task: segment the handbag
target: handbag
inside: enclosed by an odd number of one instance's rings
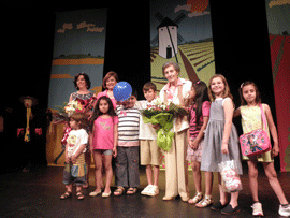
[[[245,156],[250,157],[259,155],[267,151],[271,150],[271,148],[272,148],[270,139],[268,135],[263,129],[263,126],[266,131],[266,120],[262,105],[260,104],[261,113],[262,117],[262,129],[257,129],[245,134],[240,135],[240,142],[243,156]]]
[[[219,171],[221,176],[221,187],[224,192],[235,192],[240,191],[243,189],[241,179],[237,172],[237,169],[236,164],[234,160],[229,160],[225,161],[222,161],[222,162],[218,164]]]

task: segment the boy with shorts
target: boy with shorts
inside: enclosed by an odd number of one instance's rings
[[[146,165],[146,175],[148,184],[145,188],[141,193],[145,195],[154,196],[158,194],[159,192],[158,184],[159,176],[160,154],[160,150],[157,144],[157,135],[156,131],[150,123],[144,123],[141,115],[140,122],[140,132],[139,137],[140,141],[141,161],[141,165]],[[156,97],[156,93],[157,89],[155,84],[148,82],[143,87],[144,96],[147,101],[138,101],[142,110],[146,109],[147,105],[151,103]],[[153,168],[154,182],[152,176],[152,166]]]

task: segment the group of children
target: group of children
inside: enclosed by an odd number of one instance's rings
[[[111,185],[113,177],[112,162],[112,157],[115,157],[116,168],[115,177],[116,188],[113,194],[120,195],[124,193],[131,194],[135,193],[140,184],[139,165],[141,156],[141,164],[146,166],[146,174],[148,184],[140,194],[154,196],[159,193],[158,183],[161,152],[157,144],[156,126],[143,122],[141,113],[157,96],[156,84],[146,83],[143,88],[145,101],[136,102],[136,95],[134,91],[130,98],[115,108],[110,98],[104,96],[98,99],[93,116],[90,120],[90,133],[86,132],[87,118],[82,114],[75,114],[71,116],[70,126],[73,130],[69,135],[66,153],[66,162],[63,182],[67,188],[66,192],[61,195],[60,199],[66,199],[72,196],[72,183],[76,184],[76,191],[77,199],[84,199],[82,185],[85,179],[86,169],[84,158],[85,145],[89,143],[96,165],[96,190],[90,192],[89,196],[96,196],[100,194],[105,198],[111,196]],[[219,174],[219,186],[220,200],[214,204],[212,199],[213,181],[213,172],[219,172],[218,163],[224,160],[234,160],[238,175],[242,174],[240,147],[236,130],[232,122],[232,117],[241,115],[244,133],[260,128],[262,124],[260,107],[261,101],[258,87],[252,82],[244,82],[240,89],[240,93],[242,105],[235,110],[229,86],[225,77],[217,73],[210,80],[207,88],[206,84],[201,81],[194,83],[184,106],[189,109],[188,147],[186,160],[191,161],[195,192],[194,197],[187,202],[198,207],[205,207],[209,206],[213,209],[228,215],[234,214],[240,211],[238,204],[238,191],[230,193],[230,199],[221,184],[221,178]],[[248,165],[249,185],[252,196],[252,216],[263,216],[262,205],[259,201],[258,194],[258,178],[257,161],[262,161],[265,173],[280,203],[278,214],[285,216],[290,216],[290,206],[280,185],[274,168],[273,157],[278,155],[278,137],[269,105],[262,104],[267,119],[268,133],[272,135],[274,143],[272,150],[256,158],[246,158]],[[205,194],[202,193],[201,171],[205,171]],[[102,167],[105,171],[105,187],[102,193]]]

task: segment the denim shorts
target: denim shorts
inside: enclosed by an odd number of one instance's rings
[[[101,152],[101,154],[105,155],[103,156],[108,156],[113,155],[113,150],[111,149],[95,149],[95,151],[97,151]]]

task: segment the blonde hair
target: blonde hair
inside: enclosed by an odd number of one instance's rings
[[[232,94],[231,94],[229,85],[228,84],[227,80],[223,75],[219,74],[216,74],[210,78],[208,86],[208,96],[211,101],[214,101],[216,99],[215,95],[212,90],[211,88],[213,79],[218,77],[221,78],[222,81],[224,85],[224,89],[222,93],[222,98],[226,98],[228,97],[232,99],[233,100]]]

